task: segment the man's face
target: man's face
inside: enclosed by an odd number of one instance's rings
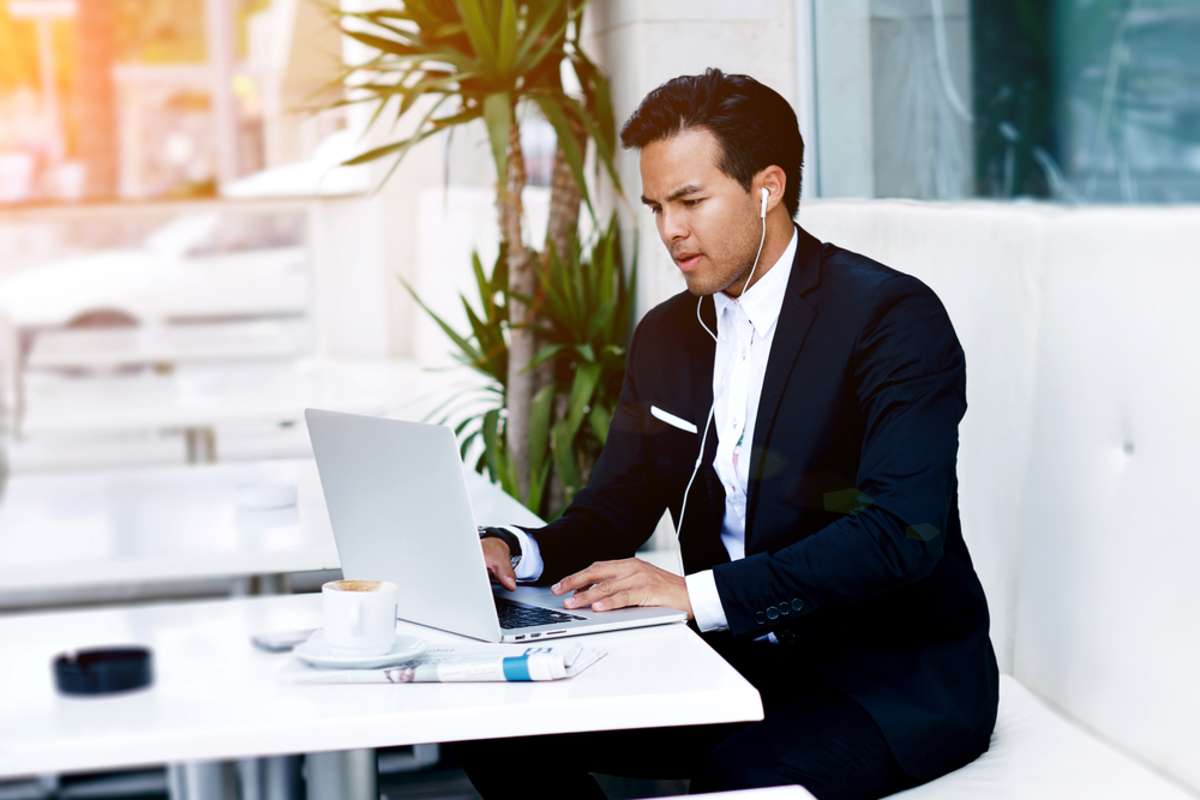
[[[689,291],[697,296],[713,294],[733,286],[737,292],[753,264],[761,233],[757,207],[751,194],[717,167],[723,152],[720,143],[708,129],[691,128],[645,146],[640,155],[643,201],[653,212],[660,237],[683,275]]]

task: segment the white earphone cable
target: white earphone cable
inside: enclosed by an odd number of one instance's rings
[[[675,533],[677,541],[679,540],[687,501],[689,493],[695,478],[702,463],[707,437],[715,411],[715,401],[708,413],[701,440],[699,452],[692,472],[683,495],[680,514]]]
[[[762,219],[762,224],[761,228],[760,241],[752,268],[748,277],[742,289],[743,294],[747,289],[750,282],[751,282],[759,260],[765,240],[765,215]]]
[[[680,537],[689,493],[703,460],[707,437],[714,416],[716,399],[714,394],[713,402],[708,412],[698,454],[694,466],[683,495],[679,517],[675,527],[675,534],[678,543]],[[752,279],[755,270],[759,261],[765,240],[765,208],[767,197],[764,195],[760,217],[762,223],[761,228],[760,241],[749,277],[743,287],[743,293]],[[703,296],[697,299],[696,316],[700,325],[716,343],[718,339],[717,335],[704,323],[700,313]],[[682,563],[679,568],[682,574]]]

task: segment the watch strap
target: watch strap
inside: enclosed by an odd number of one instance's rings
[[[508,546],[513,566],[515,567],[519,560],[522,554],[519,540],[511,531],[498,527],[478,527],[479,539],[490,538],[497,538],[503,541]]]

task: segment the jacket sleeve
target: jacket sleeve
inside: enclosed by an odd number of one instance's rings
[[[851,606],[929,576],[941,559],[953,501],[956,491],[957,427],[966,409],[964,356],[946,312],[935,294],[919,281],[906,275],[891,280],[860,334],[849,367],[865,426],[856,478],[857,504],[846,516],[774,553],[760,553],[714,568],[716,582],[733,636],[758,636],[777,626],[784,615],[791,626],[803,622],[795,618],[833,608]]]
[[[622,388],[604,446],[585,487],[580,490],[562,516],[545,527],[528,531],[538,545],[545,566],[537,583],[547,584],[586,567],[595,561],[630,557],[650,537],[667,506],[661,481],[656,481],[650,470],[647,430],[648,404],[641,399],[638,387],[640,357],[639,340],[649,320],[649,316],[636,327],[629,349]]]

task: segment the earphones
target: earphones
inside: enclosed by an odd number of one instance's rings
[[[714,416],[715,406],[715,396],[709,410],[694,467],[684,492],[680,512],[675,531],[677,542],[680,536],[689,493],[695,478],[702,464],[708,432]],[[766,187],[761,187],[760,192],[760,220],[761,226],[760,241],[752,267],[742,290],[744,292],[751,281],[759,260],[765,240],[765,217],[770,193]],[[700,325],[716,344],[718,336],[704,322],[700,314],[703,296],[697,299],[696,316]]]

